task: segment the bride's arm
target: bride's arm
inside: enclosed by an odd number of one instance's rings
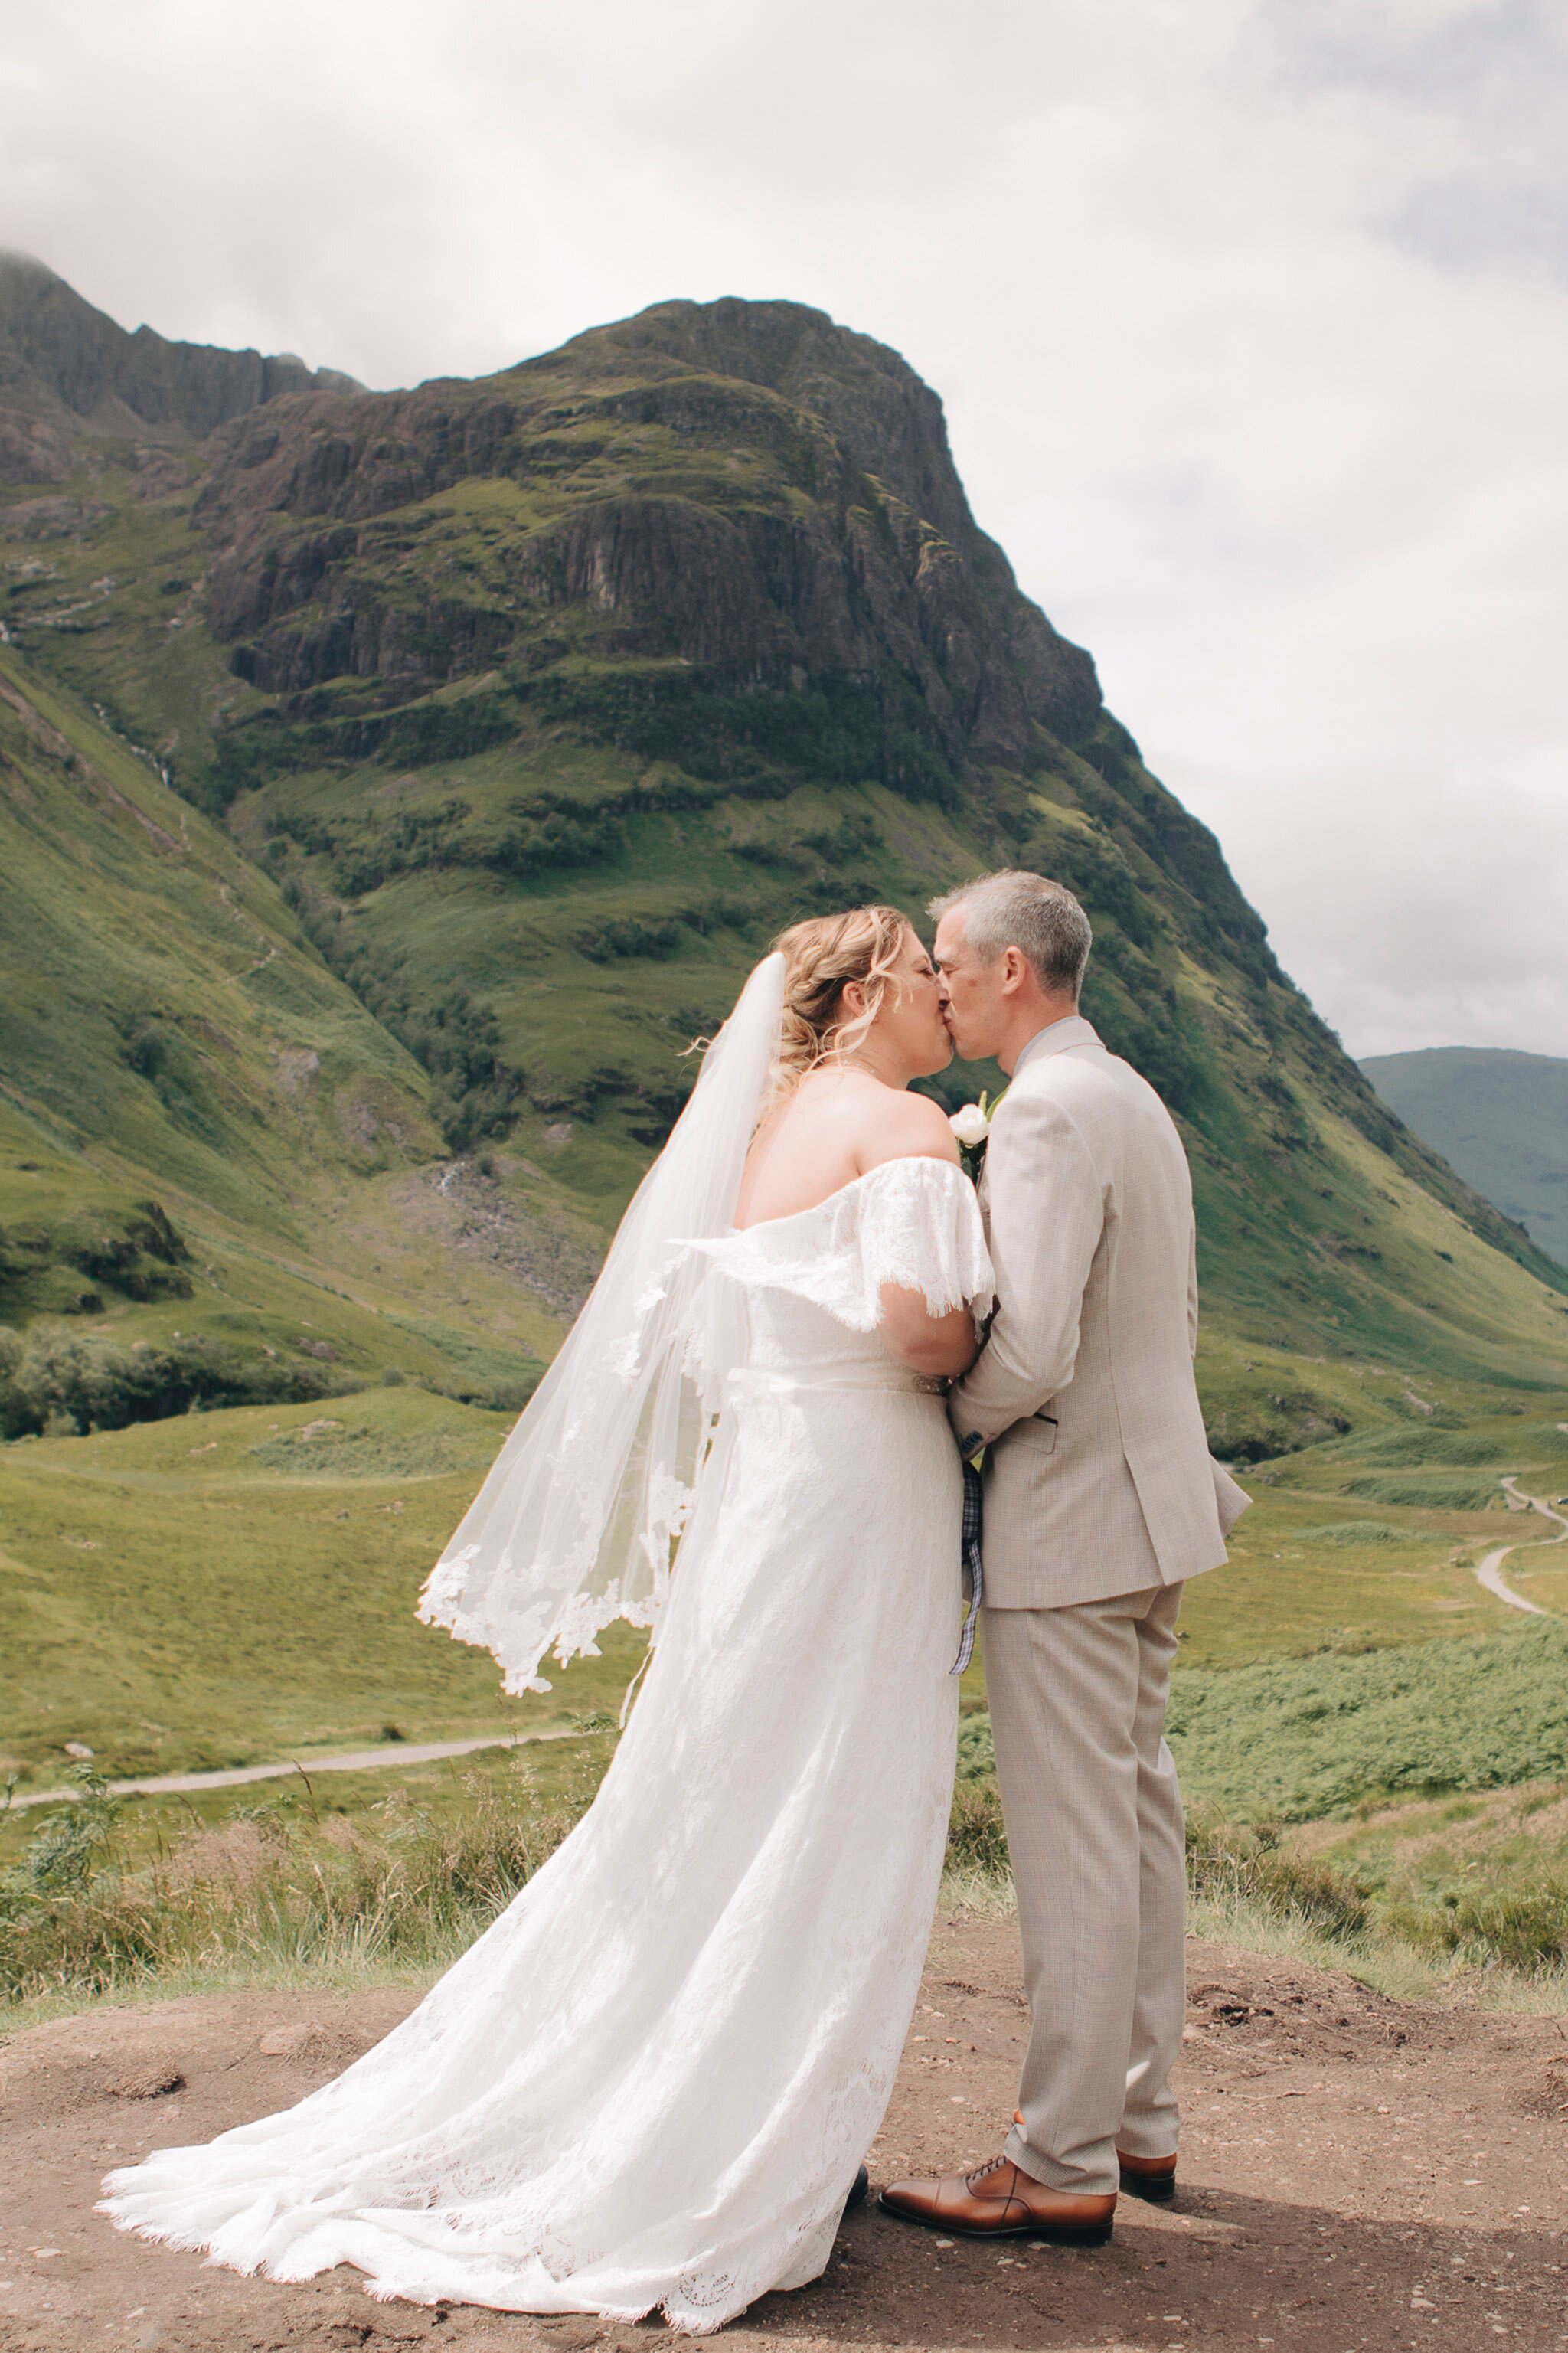
[[[890,1353],[911,1370],[921,1375],[955,1377],[968,1370],[979,1354],[973,1317],[965,1306],[935,1316],[928,1310],[924,1291],[890,1282],[881,1285],[880,1337]],[[941,1159],[957,1166],[959,1152],[946,1115],[935,1103],[918,1094],[879,1089],[875,1131],[858,1139],[857,1164],[860,1174],[894,1158]]]
[[[973,1316],[966,1306],[935,1316],[929,1311],[923,1292],[887,1282],[881,1289],[880,1337],[890,1353],[911,1370],[923,1375],[956,1377],[968,1370],[979,1354]]]

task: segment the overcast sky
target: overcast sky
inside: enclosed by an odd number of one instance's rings
[[[790,296],[895,345],[942,396],[971,502],[1057,626],[1095,652],[1109,700],[1156,770],[1216,831],[1287,965],[1357,1054],[1464,1042],[1568,1054],[1568,804],[1564,565],[1568,538],[1568,11],[1552,0],[79,0],[68,11],[10,9],[0,79],[0,242],[37,254],[120,321],[177,337],[295,351],[383,386],[493,369],[667,297]]]

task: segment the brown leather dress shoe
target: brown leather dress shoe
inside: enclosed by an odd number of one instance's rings
[[[1148,2158],[1117,2151],[1122,2191],[1150,2202],[1168,2202],[1174,2200],[1177,2158]]]
[[[1086,2196],[1055,2191],[1026,2175],[1004,2157],[964,2176],[938,2181],[902,2181],[889,2186],[879,2194],[879,2208],[895,2217],[956,2235],[981,2238],[1029,2238],[1066,2246],[1100,2246],[1111,2238],[1116,2195]]]

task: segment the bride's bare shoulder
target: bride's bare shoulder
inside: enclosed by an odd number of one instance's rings
[[[931,1157],[958,1164],[960,1152],[946,1114],[929,1097],[886,1086],[873,1080],[858,1109],[857,1156],[863,1173],[888,1161],[904,1157]]]

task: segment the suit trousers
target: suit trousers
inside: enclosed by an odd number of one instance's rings
[[[1026,2173],[1058,2190],[1094,2196],[1118,2189],[1117,2147],[1146,2158],[1176,2151],[1179,2109],[1168,2084],[1184,2026],[1185,1832],[1175,1767],[1163,1734],[1182,1590],[1180,1583],[1051,1609],[984,1609],[984,1656],[1002,1801],[1017,1894],[1031,2034],[1020,2087],[1021,2125],[1009,2137],[1005,2153]]]

